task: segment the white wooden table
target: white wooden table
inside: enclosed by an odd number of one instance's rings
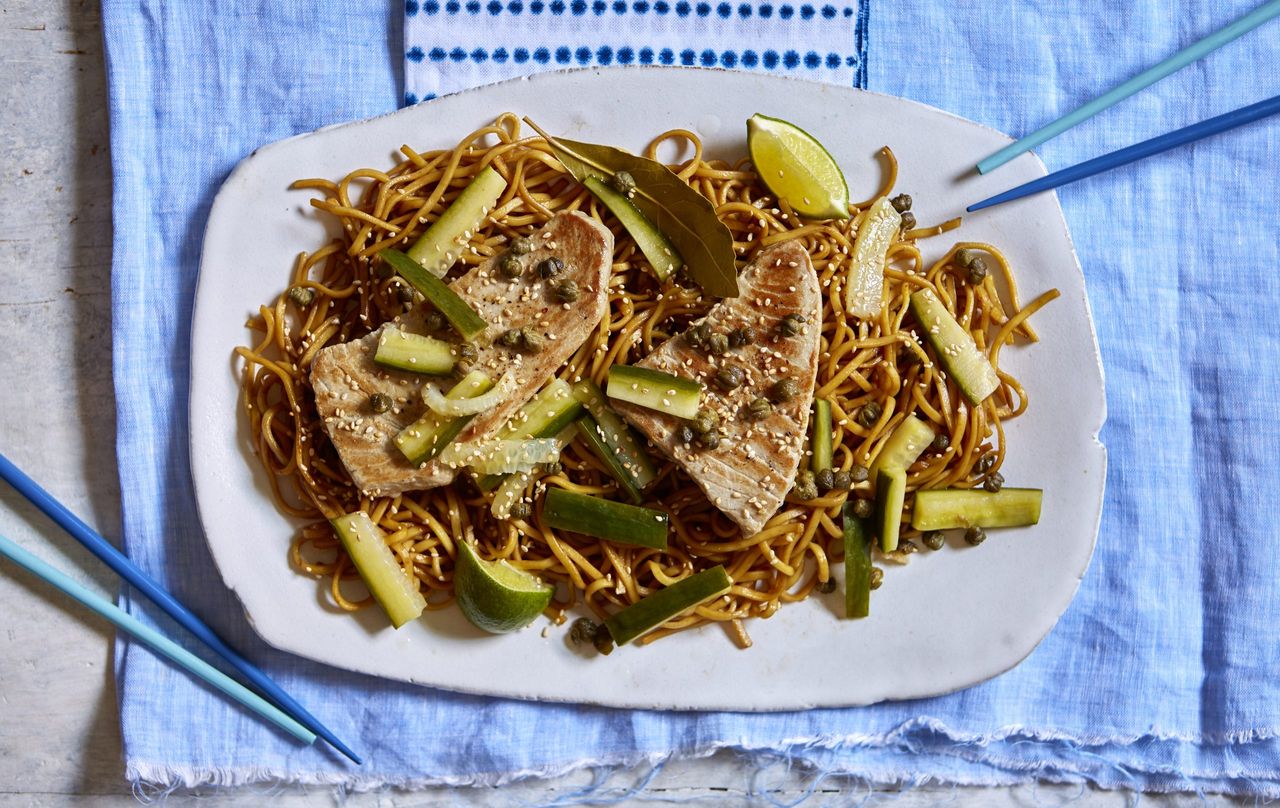
[[[111,177],[100,15],[95,3],[81,1],[16,0],[0,9],[0,171],[5,186],[0,222],[0,331],[5,337],[0,394],[0,450],[109,538],[119,534],[120,508],[115,456],[110,327]],[[133,805],[123,766],[112,666],[112,632],[13,567],[0,564],[0,806]],[[774,768],[756,776],[754,768],[725,753],[705,760],[672,762],[650,784],[648,799],[674,802],[697,798],[709,804],[747,804],[765,788],[777,805],[795,802],[812,783],[811,773]],[[0,486],[0,532],[53,562],[99,592],[112,597],[119,588],[114,576],[9,488]],[[355,795],[344,802],[353,806],[538,803],[555,799],[592,782],[589,772],[554,780],[519,783],[502,789]],[[1135,795],[1046,786],[1041,788],[920,790],[900,795],[902,805],[1010,806],[1062,804],[1083,793],[1085,805],[1130,805]],[[806,805],[847,804],[868,795],[857,783],[822,781]],[[202,804],[257,807],[265,800],[260,790],[204,790]],[[274,791],[273,806],[337,803],[340,797],[322,789]],[[615,773],[605,788],[624,789],[644,772]],[[1203,805],[1197,797],[1144,798],[1157,805]],[[171,796],[179,805],[195,800],[192,793]]]

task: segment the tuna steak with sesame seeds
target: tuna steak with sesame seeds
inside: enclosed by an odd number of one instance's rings
[[[637,365],[703,382],[703,407],[713,410],[719,419],[720,440],[713,449],[680,440],[680,428],[687,423],[671,415],[615,400],[611,405],[671,459],[681,465],[717,508],[739,525],[745,537],[757,534],[780,506],[795,477],[802,455],[817,372],[822,301],[818,280],[807,253],[798,241],[786,241],[764,250],[739,278],[740,296],[721,301],[687,333],[664,342]],[[754,331],[754,340],[716,357],[697,344],[709,335],[726,334],[745,326]],[[753,399],[770,396],[771,387],[784,378],[796,385],[791,397],[774,401],[765,417],[756,419],[747,411]],[[804,318],[791,336],[785,335],[782,324],[789,314]],[[736,385],[716,384],[717,373],[735,367]],[[705,323],[701,338],[690,339],[692,330]]]
[[[583,213],[568,212],[555,215],[533,238],[534,250],[514,257],[521,264],[521,273],[498,271],[501,254],[483,263],[449,284],[489,325],[475,340],[476,354],[469,367],[486,373],[495,384],[505,372],[515,379],[514,391],[491,410],[477,414],[456,438],[457,443],[482,439],[501,426],[550,379],[597,327],[607,307],[607,291],[614,241],[609,230]],[[457,379],[403,373],[373,364],[373,358],[383,329],[394,326],[422,334],[423,318],[414,312],[362,338],[320,350],[311,368],[311,380],[323,425],[355,485],[365,494],[383,496],[449,484],[459,471],[434,460],[415,468],[392,442],[395,435],[424,414],[423,387],[430,384],[444,394]],[[575,281],[579,295],[572,305],[559,300],[554,285],[567,280]],[[507,331],[525,329],[532,335],[526,342],[508,347],[497,339]],[[374,413],[367,399],[376,392],[389,396],[394,405],[384,413]],[[536,267],[552,257],[564,264],[552,279],[543,278]]]

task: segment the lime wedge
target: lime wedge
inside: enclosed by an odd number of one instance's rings
[[[520,570],[503,560],[491,561],[480,559],[468,542],[459,542],[454,582],[455,593],[462,612],[471,623],[482,630],[496,634],[512,632],[530,624],[548,605],[555,590],[554,586],[543,582],[538,577]]]
[[[849,218],[849,201],[847,183],[837,164],[821,143],[802,129],[786,121],[758,114],[747,120],[749,154],[765,185],[802,217],[813,219]]]

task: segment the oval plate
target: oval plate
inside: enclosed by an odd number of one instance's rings
[[[784,607],[772,618],[748,623],[755,647],[739,651],[717,626],[587,659],[567,646],[566,629],[541,620],[522,632],[496,637],[479,634],[453,608],[431,613],[396,633],[376,608],[348,616],[325,604],[325,585],[291,570],[286,554],[295,526],[276,510],[241,410],[231,351],[249,340],[245,318],[283,289],[297,253],[323,244],[327,229],[307,202],[313,194],[288,188],[299,177],[340,177],[357,166],[390,167],[402,142],[423,149],[451,147],[462,135],[507,110],[529,115],[553,134],[640,149],[660,130],[683,127],[700,133],[708,155],[736,160],[745,154],[745,120],[757,111],[795,122],[820,139],[844,168],[853,198],[869,197],[881,182],[875,152],[888,143],[901,163],[898,188],[914,195],[918,220],[934,224],[960,214],[967,204],[1046,173],[1035,156],[1025,155],[990,177],[973,172],[974,161],[1011,141],[1005,135],[930,107],[864,91],[739,72],[658,68],[614,68],[543,74],[445,97],[378,118],[321,130],[264,147],[243,161],[221,188],[207,224],[193,321],[190,407],[192,470],[202,522],[217,566],[257,632],[272,646],[341,668],[463,692],[641,708],[779,710],[842,706],[939,694],[981,682],[1018,664],[1048,632],[1071,600],[1091,557],[1101,510],[1106,456],[1097,436],[1105,417],[1102,372],[1081,271],[1055,194],[1042,194],[974,215],[949,236],[999,245],[1015,265],[1024,301],[1054,286],[1064,294],[1034,318],[1042,343],[1007,347],[1001,359],[1024,382],[1033,405],[1009,427],[1005,474],[1012,484],[1046,489],[1042,521],[1034,528],[995,531],[979,550],[953,546],[888,571],[867,620],[843,621],[841,591]],[[926,258],[935,257],[951,243],[946,236],[922,242]],[[946,609],[918,608],[943,598]]]

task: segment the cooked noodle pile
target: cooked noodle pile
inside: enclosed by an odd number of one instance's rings
[[[409,287],[373,257],[385,247],[407,248],[483,167],[493,165],[510,183],[495,210],[471,238],[461,262],[466,269],[502,252],[511,239],[533,232],[557,212],[577,209],[608,224],[616,238],[607,315],[557,375],[571,382],[586,376],[602,384],[610,365],[636,362],[714,305],[695,288],[657,281],[632,240],[584,187],[567,175],[541,138],[526,136],[516,115],[505,114],[448,150],[420,153],[402,146],[403,159],[390,170],[360,169],[337,181],[309,179],[295,185],[321,194],[313,203],[341,227],[338,238],[297,260],[288,288],[312,290],[315,302],[283,292],[248,322],[258,343],[237,351],[244,361],[244,406],[281,510],[305,522],[292,541],[290,558],[297,570],[327,581],[334,604],[349,611],[372,603],[326,519],[362,509],[384,530],[403,567],[415,577],[432,610],[448,607],[457,540],[474,533],[482,556],[502,559],[562,585],[549,610],[559,620],[580,601],[600,618],[697,571],[722,564],[735,581],[731,593],[644,637],[643,642],[710,621],[721,622],[740,645],[749,645],[742,621],[772,615],[783,603],[802,600],[830,577],[829,564],[843,554],[839,511],[847,496],[869,496],[867,483],[804,502],[792,494],[759,534],[749,537],[713,507],[679,467],[653,452],[660,474],[645,504],[670,512],[672,536],[666,552],[550,531],[537,506],[527,519],[496,520],[488,498],[463,478],[438,489],[370,499],[357,491],[323,430],[307,375],[319,349],[361,337],[414,305]],[[841,289],[865,202],[847,222],[805,223],[769,194],[745,159],[735,164],[705,158],[696,134],[678,129],[656,137],[645,156],[675,147],[692,149],[693,157],[672,169],[713,202],[732,233],[741,268],[768,244],[799,238],[811,256],[825,294],[816,395],[833,403],[835,470],[871,465],[883,440],[912,412],[950,438],[950,449],[927,451],[910,470],[907,489],[978,486],[984,476],[973,468],[983,454],[993,454],[997,469],[1005,452],[1003,423],[1025,411],[1028,396],[1014,377],[1000,369],[1001,388],[979,407],[971,407],[911,333],[908,297],[917,288],[932,287],[998,367],[999,349],[1017,334],[1036,339],[1024,318],[1050,298],[1049,294],[1020,309],[1014,279],[1003,256],[989,244],[959,243],[930,265],[922,256],[915,239],[939,234],[959,222],[909,232],[891,248],[885,277],[889,303],[873,322],[845,317]],[[551,486],[612,497],[617,485],[593,454],[574,442],[562,453],[562,472],[532,479],[529,496]],[[952,258],[962,247],[982,252],[995,271],[978,285],[970,284]],[[881,405],[881,416],[867,429],[855,420],[860,408],[873,400]],[[892,191],[897,166],[885,148],[889,170],[876,198]]]

